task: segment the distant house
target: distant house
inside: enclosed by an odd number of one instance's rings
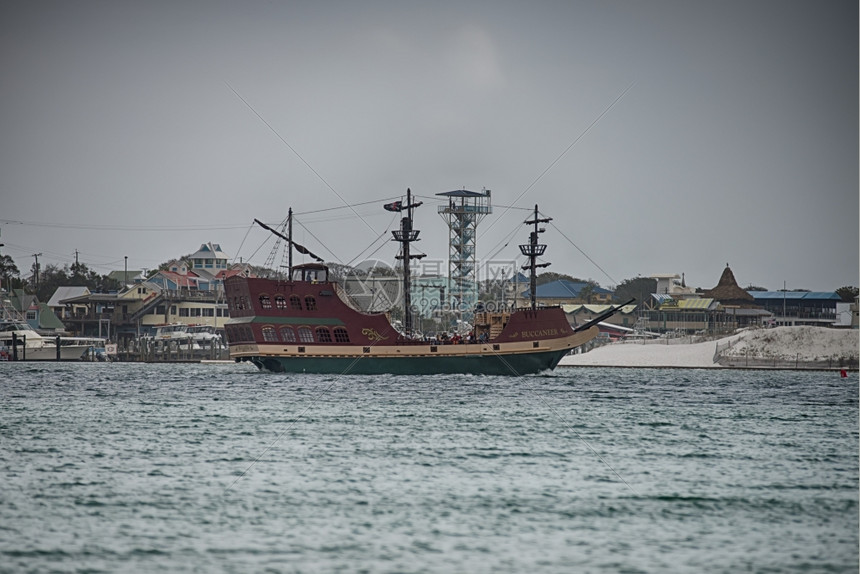
[[[223,291],[223,281],[230,276],[242,273],[250,275],[250,266],[241,264],[230,265],[228,257],[221,249],[219,244],[207,243],[202,245],[198,251],[188,257],[188,261],[180,259],[174,260],[169,263],[166,270],[157,271],[154,275],[149,277],[148,281],[158,285],[163,289],[173,291]]]
[[[837,317],[837,304],[841,301],[841,297],[835,292],[805,292],[783,291],[753,291],[748,293],[756,303],[773,314],[777,325],[802,325],[835,326],[839,321]]]
[[[47,304],[39,302],[35,295],[25,293],[24,289],[14,289],[10,291],[1,293],[4,299],[3,305],[11,307],[11,309],[19,313],[32,328],[40,332],[60,332],[64,331],[64,326]]]
[[[657,281],[657,285],[655,293],[658,295],[669,295],[673,300],[678,300],[689,297],[698,297],[694,289],[686,286],[684,274],[654,274],[649,277]]]
[[[229,258],[221,249],[220,244],[214,244],[210,242],[202,245],[198,251],[188,257],[192,265],[192,270],[202,270],[207,272],[212,275],[216,274],[220,270],[224,270],[228,269]]]
[[[146,280],[164,290],[181,292],[194,291],[209,291],[211,286],[211,281],[206,278],[202,278],[196,273],[189,271],[185,265],[176,265],[171,267],[171,270],[159,270]],[[173,271],[172,269],[181,269],[181,271]]]
[[[61,302],[65,300],[88,295],[92,292],[85,286],[59,286],[49,300],[47,304],[61,321],[65,321],[73,318],[77,315],[86,311],[86,306],[81,304],[77,305],[67,304]]]
[[[563,279],[536,286],[535,297],[537,304],[544,306],[552,306],[572,304],[607,304],[611,302],[613,292],[585,282],[575,282]],[[530,289],[522,292],[520,298],[530,302],[531,294]]]
[[[168,263],[167,267],[167,271],[178,274],[185,275],[188,273],[189,267],[188,263],[186,261],[179,259],[172,261]]]

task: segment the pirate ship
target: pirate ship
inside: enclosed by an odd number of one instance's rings
[[[289,251],[288,272],[284,278],[259,278],[236,275],[225,280],[225,292],[231,317],[225,328],[231,358],[238,362],[248,361],[265,370],[276,372],[340,374],[451,374],[462,373],[518,376],[553,369],[564,355],[598,335],[597,322],[604,320],[611,312],[576,328],[571,328],[561,307],[538,307],[535,300],[536,270],[549,264],[536,262],[547,246],[538,242],[539,226],[552,218],[540,218],[536,204],[533,218],[524,223],[533,227],[529,242],[519,247],[530,262],[522,267],[530,272],[530,306],[496,311],[475,311],[473,336],[462,342],[429,340],[414,337],[411,292],[410,261],[424,256],[412,253],[411,244],[418,240],[419,230],[413,228],[413,212],[422,202],[414,202],[408,189],[405,203],[386,204],[385,209],[404,212],[399,230],[393,231],[393,240],[401,245],[398,259],[402,260],[402,327],[397,330],[387,314],[364,312],[355,306],[342,286],[333,280],[323,260],[292,240],[292,215],[290,210],[286,235],[258,221],[260,225],[285,240]],[[292,249],[310,256],[319,262],[292,266]]]

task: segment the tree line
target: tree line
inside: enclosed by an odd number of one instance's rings
[[[37,268],[35,262],[31,268],[31,277],[26,280],[20,277],[20,271],[12,258],[8,255],[2,255],[0,259],[0,277],[4,289],[23,289],[30,294],[35,294],[39,301],[47,302],[59,286],[84,286],[93,292],[103,292],[116,291],[122,287],[121,282],[112,279],[107,275],[101,275],[90,269],[86,264],[78,262],[68,265],[48,264]]]
[[[95,292],[106,292],[121,289],[122,283],[105,275],[101,275],[90,269],[86,264],[77,262],[69,265],[48,264],[36,270],[35,262],[31,268],[31,277],[26,280],[20,277],[20,272],[13,259],[8,255],[1,255],[0,260],[0,277],[3,289],[23,289],[27,292],[36,295],[40,301],[48,301],[59,286],[84,286]],[[656,290],[658,280],[646,277],[635,277],[623,280],[615,287],[613,301],[621,303],[635,297],[637,304],[646,301]],[[580,279],[566,274],[551,272],[545,272],[538,275],[536,284],[541,285],[558,280],[586,283],[580,295],[588,304],[595,288],[600,285],[592,279]],[[480,298],[492,301],[494,297],[501,300],[504,287],[501,281],[489,281],[482,283]],[[858,295],[858,286],[843,286],[835,290],[843,302],[853,302]],[[347,266],[336,264],[329,264],[332,272],[332,279],[336,281],[347,274]],[[767,291],[764,287],[749,285],[746,291]],[[253,271],[259,275],[266,275],[265,269],[253,265]],[[158,268],[166,269],[168,263],[164,263]],[[792,291],[809,291],[805,289],[795,289]]]

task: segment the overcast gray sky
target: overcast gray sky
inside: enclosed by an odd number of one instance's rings
[[[479,227],[478,257],[513,258],[528,232],[523,226],[505,251],[496,252],[528,213],[498,206],[534,207],[556,219],[545,235],[550,270],[595,280],[605,287],[638,275],[685,272],[688,285],[712,288],[729,262],[740,285],[828,290],[858,283],[858,9],[857,1],[599,1],[574,2],[6,2],[0,21],[0,239],[23,273],[41,251],[40,263],[73,264],[75,255],[100,273],[123,268],[152,268],[212,240],[228,253],[262,265],[268,254],[267,231],[249,228],[254,217],[278,224],[291,206],[299,213],[296,239],[328,259],[349,263],[395,221],[380,205],[404,194],[407,187],[423,197],[455,189],[491,189],[496,209]],[[447,230],[430,199],[415,217],[424,239],[418,246],[430,258],[446,259]],[[390,243],[375,255],[392,262],[396,246]],[[313,211],[380,200],[351,210]]]

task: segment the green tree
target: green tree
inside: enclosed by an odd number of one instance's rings
[[[649,299],[651,294],[656,292],[657,286],[657,280],[652,278],[644,277],[636,277],[624,280],[616,287],[613,298],[615,302],[623,302],[635,297],[637,303],[641,304]]]
[[[69,277],[71,281],[79,282],[81,284],[86,281],[87,276],[91,273],[86,264],[82,263],[73,263],[69,268]]]
[[[591,304],[595,293],[595,289],[596,285],[592,282],[587,282],[585,286],[579,291],[578,298],[587,304]]]
[[[835,291],[841,298],[843,302],[853,303],[860,292],[859,288],[855,286],[844,286],[839,288]]]
[[[38,282],[35,276],[35,263],[33,267],[34,274],[30,286],[30,292],[34,293],[40,301],[48,301],[59,286],[85,286],[93,292],[106,292],[119,290],[122,286],[120,282],[113,279],[106,275],[101,275],[90,269],[83,263],[75,263],[70,266],[66,265],[61,267],[55,264],[47,264],[43,268],[40,264]]]
[[[577,283],[581,282],[596,283],[591,280],[586,281],[582,279],[576,278],[570,275],[552,272],[542,272],[536,278],[536,285],[542,285],[559,280],[565,280]]]
[[[350,275],[354,271],[353,267],[347,265],[336,263],[325,263],[329,269],[329,280],[333,282],[339,282]]]
[[[0,280],[2,280],[2,288],[7,289],[22,288],[22,282],[19,277],[20,272],[11,256],[7,255],[0,256]]]
[[[31,290],[37,297],[39,301],[47,302],[58,287],[72,284],[67,272],[68,267],[61,267],[55,264],[51,264],[41,265],[37,275],[34,262],[32,269],[33,273],[33,280],[31,284]]]

